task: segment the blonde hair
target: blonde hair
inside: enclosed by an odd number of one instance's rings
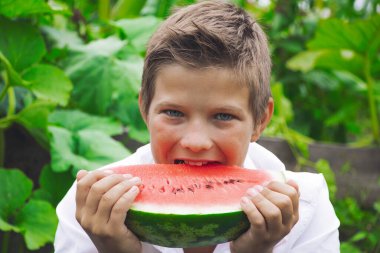
[[[167,19],[152,36],[148,44],[144,65],[141,92],[142,110],[147,116],[154,93],[156,76],[162,67],[172,64],[178,64],[185,67],[192,68],[219,67],[231,69],[238,81],[249,88],[249,102],[254,121],[260,120],[271,95],[270,84],[271,63],[266,35],[256,21],[243,10],[231,4],[218,1],[204,1],[178,10]]]

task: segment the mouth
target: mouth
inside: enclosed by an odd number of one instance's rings
[[[185,164],[193,166],[200,166],[220,164],[220,162],[212,161],[192,161],[179,159],[175,159],[174,162],[174,164]]]

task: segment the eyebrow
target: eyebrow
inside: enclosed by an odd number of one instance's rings
[[[225,106],[215,107],[213,110],[217,111],[226,112],[237,114],[241,114],[242,110],[241,108],[234,106],[227,106],[229,105]]]
[[[217,106],[213,108],[212,109],[213,112],[218,112],[229,113],[237,115],[242,115],[242,108],[235,106],[227,105],[223,105],[221,106]],[[184,110],[184,106],[181,105],[176,103],[168,102],[162,101],[164,102],[159,102],[156,107],[156,108],[160,109],[163,107],[167,107],[176,109],[180,110]]]
[[[156,106],[156,108],[161,109],[163,107],[165,108],[166,107],[178,109],[180,110],[184,108],[184,107],[179,104],[170,102],[166,102],[165,101],[158,103]]]

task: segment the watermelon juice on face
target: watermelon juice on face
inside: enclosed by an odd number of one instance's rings
[[[270,101],[262,121],[255,128],[253,116],[249,106],[249,90],[235,79],[232,71],[226,68],[216,68],[210,67],[203,69],[192,69],[173,64],[163,67],[158,73],[155,83],[154,94],[147,113],[142,114],[150,133],[151,147],[155,163],[167,164],[182,163],[200,166],[210,164],[218,164],[242,166],[250,142],[257,140],[270,118],[273,108],[273,100]],[[140,98],[140,107],[142,102]]]

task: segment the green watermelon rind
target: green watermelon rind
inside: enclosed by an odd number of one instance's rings
[[[188,214],[184,215],[178,214],[166,214],[146,212],[130,209],[127,214],[126,225],[141,241],[166,247],[184,248],[214,245],[226,242],[231,241],[237,238],[249,228],[250,224],[247,217],[243,211],[238,211],[225,213],[209,214]]]
[[[128,211],[125,223],[128,228],[138,237],[140,241],[147,242],[156,245],[175,248],[187,248],[214,245],[223,243],[235,240],[242,234],[249,229],[250,224],[246,215],[241,209],[235,206],[227,204],[227,206],[216,208],[211,205],[204,208],[198,213],[188,213],[193,212],[193,208],[180,207],[168,208],[167,204],[162,203],[162,206],[152,205],[135,205]],[[266,171],[271,174],[273,181],[286,182],[286,177],[285,172],[280,172]],[[167,213],[168,209],[174,213]]]

